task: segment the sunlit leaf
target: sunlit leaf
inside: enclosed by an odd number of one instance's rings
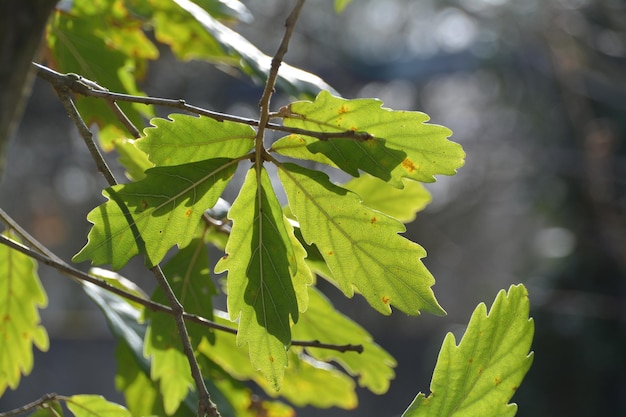
[[[349,409],[355,407],[357,399],[353,380],[329,364],[316,361],[293,353],[289,353],[289,364],[285,371],[281,390],[276,392],[272,384],[253,367],[245,350],[236,346],[236,336],[219,331],[216,335],[216,341],[214,345],[204,342],[199,347],[199,351],[216,363],[228,373],[238,379],[245,380],[254,380],[265,392],[274,397],[280,396],[294,404],[300,406],[310,405],[318,407],[326,407],[335,406]],[[226,320],[216,316],[218,323],[229,324]]]
[[[118,153],[119,155],[118,161],[126,170],[126,176],[130,179],[136,181],[143,179],[146,176],[145,171],[155,165],[151,162],[150,162],[146,154],[137,147],[134,140],[128,139],[113,140],[113,145]]]
[[[138,95],[142,94],[136,84],[136,79],[141,78],[145,69],[145,61],[158,58],[157,47],[147,38],[142,29],[142,22],[133,18],[121,1],[95,2],[88,0],[74,0],[69,13],[57,11],[49,26],[47,36],[48,46],[55,69],[63,73],[77,73],[112,91]],[[87,124],[97,123],[103,129],[99,134],[107,139],[101,143],[107,150],[112,148],[111,140],[121,138],[125,130],[104,101],[85,97],[77,97],[77,107]],[[123,103],[119,105],[134,124],[141,125],[143,116],[148,117],[154,113],[151,106]]]
[[[384,314],[391,314],[391,304],[408,314],[419,314],[420,310],[441,314],[445,313],[437,302],[430,287],[434,284],[434,279],[419,259],[426,255],[423,248],[397,234],[406,230],[399,221],[362,205],[358,196],[331,183],[327,175],[318,171],[312,171],[293,164],[280,164],[279,176],[285,188],[291,208],[299,223],[303,237],[308,244],[315,243],[344,294],[351,297],[355,286],[373,307]]]
[[[480,303],[472,315],[466,331],[457,347],[454,334],[449,333],[444,340],[435,368],[430,388],[431,392],[429,396],[419,393],[413,402],[403,415],[404,417],[491,416],[515,416],[518,406],[509,402],[532,363],[533,353],[529,353],[534,331],[533,321],[529,317],[529,306],[528,293],[524,285],[510,286],[508,295],[504,290],[500,291],[488,313],[485,303]]]
[[[132,281],[115,272],[100,268],[95,267],[90,269],[90,274],[103,280],[115,287],[123,290],[133,295],[146,299],[148,298],[144,291]],[[134,301],[127,300],[128,303],[135,308],[141,311],[144,307],[142,305]]]
[[[186,397],[189,390],[194,385],[188,360],[184,353],[175,322],[171,315],[160,312],[146,311],[145,316],[151,320],[144,343],[144,355],[151,358],[151,379],[160,381],[160,391],[164,400],[165,414],[172,415]],[[213,315],[211,297],[217,293],[209,273],[209,260],[206,246],[201,238],[196,238],[186,247],[180,250],[165,266],[163,270],[174,293],[186,312],[210,319]],[[198,324],[188,322],[187,329],[192,346],[196,346],[203,337],[209,337],[210,330]],[[158,288],[152,298],[156,302],[167,305],[168,301],[162,290]]]
[[[178,166],[156,167],[146,171],[146,178],[137,182],[108,188],[102,193],[110,200],[90,212],[87,218],[94,224],[88,236],[88,243],[74,258],[74,262],[89,260],[98,265],[108,263],[115,269],[121,268],[135,255],[140,253],[146,255],[146,262],[151,266],[157,264],[172,246],[177,245],[182,248],[189,244],[197,227],[200,218],[205,210],[215,204],[235,171],[237,161],[228,159],[213,159]]]
[[[393,369],[396,365],[395,359],[388,353],[373,341],[372,337],[366,330],[334,308],[330,301],[314,288],[310,286],[309,293],[309,307],[292,329],[294,339],[305,340],[317,340],[336,345],[362,345],[364,349],[362,353],[352,352],[341,352],[328,349],[306,348],[310,355],[319,360],[327,362],[335,361],[347,370],[351,375],[358,376],[360,386],[365,387],[377,394],[382,394],[388,390],[390,381],[396,376]]]
[[[243,186],[229,213],[233,226],[226,248],[226,254],[216,266],[216,272],[228,271],[228,307],[231,319],[239,321],[238,346],[249,344],[250,356],[253,366],[261,371],[277,390],[280,386],[284,368],[287,364],[286,348],[291,342],[290,321],[297,321],[300,311],[306,308],[298,298],[298,293],[304,292],[307,282],[295,282],[292,278],[297,272],[298,263],[293,246],[298,241],[291,240],[285,224],[281,208],[265,170],[252,168],[248,172]],[[299,256],[305,256],[303,250]]]
[[[45,328],[41,326],[38,309],[47,306],[47,296],[39,280],[36,270],[36,263],[27,256],[5,245],[0,245],[0,398],[7,388],[16,389],[20,382],[22,375],[28,375],[32,370],[34,362],[33,353],[33,345],[42,351],[46,351],[50,345]],[[18,237],[9,231],[2,234],[13,240],[18,242]]]
[[[400,189],[393,186],[375,177],[363,173],[361,176],[353,179],[341,186],[357,194],[361,197],[363,204],[373,209],[378,210],[405,223],[413,221],[416,217],[416,213],[422,210],[431,200],[430,194],[422,184],[418,182],[409,180],[403,180],[404,187]]]
[[[116,389],[124,394],[125,403],[131,413],[136,416],[165,415],[165,411],[163,408],[163,402],[159,395],[158,385],[147,376],[145,372],[138,365],[132,351],[125,342],[120,341],[117,346],[115,355],[118,366],[115,382]]]
[[[430,118],[421,112],[397,111],[381,107],[383,102],[375,99],[360,99],[348,100],[332,96],[328,91],[322,91],[313,102],[303,101],[292,103],[281,111],[286,126],[328,133],[352,131],[369,133],[372,137],[365,140],[350,138],[342,138],[319,140],[311,137],[293,134],[283,138],[274,144],[272,149],[284,155],[327,163],[337,167],[354,176],[358,176],[360,170],[378,177],[399,188],[403,187],[402,178],[408,178],[423,182],[432,182],[437,174],[453,175],[463,164],[465,155],[461,146],[446,139],[451,135],[451,131],[444,127],[426,123]]]
[[[137,147],[148,155],[150,159],[156,166],[175,165],[215,158],[235,158],[243,155],[253,148],[256,132],[250,126],[227,121],[222,122],[206,117],[197,117],[180,114],[171,114],[168,119],[155,118],[150,121],[153,126],[145,129],[145,137],[136,141]]]
[[[294,417],[295,412],[292,407],[279,401],[270,401],[253,392],[247,384],[236,379],[222,368],[206,356],[198,355],[198,361],[206,381],[210,381],[213,386],[209,385],[209,391],[222,416],[227,417],[258,417],[262,416],[273,417]],[[232,348],[237,349],[234,345],[235,341],[233,336],[232,340],[233,344]],[[245,358],[245,362],[250,366],[249,360]]]
[[[194,387],[194,383],[191,373],[191,369],[188,361],[180,346],[180,339],[178,335],[176,326],[173,320],[161,320],[147,328],[143,354],[152,358],[150,375],[152,380],[159,381],[159,388],[163,398],[163,406],[167,415],[173,414],[187,395],[188,391]],[[156,314],[157,318],[163,314]],[[157,331],[159,335],[152,335]]]
[[[233,66],[238,66],[244,73],[261,82],[265,81],[271,65],[271,57],[265,54],[241,35],[221,23],[200,7],[189,0],[174,0],[179,6],[190,14],[201,26],[205,32],[204,39],[208,33],[211,38],[223,52],[224,57],[219,58],[220,63],[228,63],[229,57]],[[289,94],[296,97],[312,97],[322,90],[335,91],[332,87],[317,76],[284,63],[280,67],[277,83],[277,87]],[[188,40],[186,49],[203,50],[203,46],[195,41],[193,35],[197,35],[197,30],[192,33],[184,26],[180,26],[177,33]],[[171,34],[170,41],[174,47],[179,41]],[[211,54],[220,55],[212,49]],[[188,53],[187,59],[194,56]]]
[[[73,395],[65,400],[67,407],[75,417],[132,417],[131,413],[124,407],[118,404],[107,401],[104,397],[97,395]]]

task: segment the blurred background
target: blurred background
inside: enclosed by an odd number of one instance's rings
[[[440,344],[448,330],[460,337],[475,306],[483,301],[490,305],[499,290],[519,282],[528,286],[535,327],[534,364],[514,399],[519,405],[518,416],[626,416],[626,105],[626,4],[621,0],[355,0],[340,16],[333,13],[331,1],[311,1],[306,5],[285,60],[321,76],[347,98],[376,97],[393,109],[421,110],[455,132],[452,139],[462,144],[467,154],[466,164],[455,177],[442,177],[428,187],[433,195],[433,203],[408,227],[407,235],[429,251],[425,263],[437,280],[434,291],[449,316],[442,318],[426,316],[408,317],[399,312],[383,318],[360,299],[346,300],[330,285],[323,288],[336,305],[365,326],[399,362],[396,379],[384,397],[361,392],[357,411],[304,409],[301,416],[399,416],[418,391],[427,392]],[[68,260],[85,244],[88,227],[86,213],[103,200],[100,193],[105,186],[50,86],[37,80],[20,127],[10,145],[6,172],[0,186],[0,206],[61,257]],[[113,342],[103,318],[77,286],[47,267],[39,269],[51,302],[41,317],[51,336],[50,352],[36,354],[34,371],[15,392],[8,391],[0,401],[0,411],[18,406],[52,391],[65,394],[102,392],[121,401],[114,389]],[[151,65],[142,89],[151,95],[185,99],[190,103],[215,110],[255,117],[261,89],[243,77],[234,77],[201,62],[179,63],[163,48],[160,61]],[[267,0],[261,2],[245,1],[255,20],[234,27],[269,55],[276,50],[288,8],[285,1]],[[138,263],[122,271],[149,290],[155,285]],[[289,101],[279,94],[274,101],[275,108]]]

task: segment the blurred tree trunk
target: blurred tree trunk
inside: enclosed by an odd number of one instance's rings
[[[21,116],[26,100],[31,88],[33,72],[31,66],[31,62],[40,45],[47,20],[53,10],[57,0],[0,0],[0,179],[4,170],[5,164],[7,144]]]

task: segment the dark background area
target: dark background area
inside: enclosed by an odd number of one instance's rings
[[[626,416],[626,180],[626,6],[619,0],[419,0],[355,0],[341,16],[333,14],[331,1],[307,3],[286,61],[321,76],[346,97],[378,97],[390,108],[425,111],[435,123],[449,126],[467,153],[466,164],[455,177],[442,177],[428,187],[434,196],[431,205],[408,227],[407,236],[428,250],[425,262],[437,280],[434,291],[449,316],[442,318],[428,316],[408,317],[399,312],[383,318],[360,299],[346,300],[330,285],[323,288],[336,305],[365,326],[398,360],[397,376],[388,394],[379,397],[363,391],[357,411],[305,409],[299,416],[399,416],[418,391],[426,392],[443,335],[452,330],[459,338],[475,306],[484,300],[489,306],[499,290],[521,282],[528,286],[535,325],[534,364],[514,399],[520,406],[517,416]],[[0,206],[63,259],[70,259],[86,241],[88,211],[103,200],[99,192],[105,186],[50,86],[37,80],[20,127],[10,143],[6,171],[0,185]],[[0,401],[0,411],[16,407],[47,393],[102,393],[113,400],[122,400],[114,390],[114,342],[100,313],[74,283],[44,266],[39,271],[51,302],[41,317],[51,337],[50,352],[36,354],[34,370],[15,392],[8,390]],[[201,62],[179,63],[164,49],[160,61],[152,64],[142,88],[150,95],[185,99],[190,103],[215,110],[254,117],[261,89],[244,78],[237,79]],[[284,1],[246,2],[256,20],[235,27],[270,55],[277,48],[287,7]],[[122,272],[148,290],[155,285],[139,264],[132,264]],[[274,109],[287,102],[289,98],[277,95]]]

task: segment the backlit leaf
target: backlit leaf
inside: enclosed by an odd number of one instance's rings
[[[130,139],[121,139],[113,141],[113,145],[118,153],[119,155],[118,161],[126,170],[126,174],[127,178],[136,181],[143,179],[146,176],[145,171],[155,165],[151,162],[150,162],[147,155],[137,147],[135,141]]]
[[[248,357],[246,350],[236,346],[236,336],[219,331],[216,335],[216,341],[214,345],[204,342],[199,347],[199,351],[216,363],[228,373],[238,379],[254,381],[268,394],[274,397],[280,396],[294,404],[300,406],[309,405],[319,407],[326,407],[335,406],[349,409],[355,407],[357,401],[354,381],[349,377],[329,364],[316,361],[296,354],[300,349],[292,347],[289,354],[289,363],[285,371],[282,387],[280,391],[276,392],[272,384],[253,367]],[[229,323],[218,316],[216,320],[223,325]]]
[[[160,312],[145,311],[146,318],[151,320],[144,343],[144,355],[151,358],[151,379],[160,382],[160,391],[164,401],[165,414],[172,415],[186,397],[189,390],[194,385],[187,357],[185,356],[174,319],[171,315]],[[213,317],[211,297],[217,293],[209,274],[209,260],[206,246],[201,238],[196,238],[189,245],[182,249],[164,266],[163,270],[174,293],[186,312],[210,319]],[[187,330],[193,347],[197,345],[203,337],[209,337],[210,329],[195,323],[187,323]],[[165,305],[169,304],[166,296],[159,286],[151,299]]]
[[[42,351],[46,351],[50,345],[45,328],[41,326],[38,309],[47,306],[47,296],[39,280],[36,270],[36,263],[29,257],[5,245],[0,245],[0,398],[7,388],[16,389],[20,382],[22,375],[28,375],[32,370],[34,362],[33,355],[33,345]],[[9,231],[2,234],[13,240],[18,242],[18,237]]]
[[[66,399],[66,405],[75,417],[132,417],[131,413],[124,407],[118,404],[107,401],[104,397],[97,395],[74,395]]]
[[[518,406],[509,402],[532,363],[533,353],[529,353],[534,331],[533,321],[529,317],[528,293],[524,285],[510,286],[508,295],[504,290],[500,291],[488,313],[484,303],[479,304],[473,313],[466,331],[457,347],[454,335],[449,332],[444,341],[437,361],[430,388],[431,394],[427,397],[420,392],[402,417],[493,416],[515,416]]]
[[[94,224],[88,235],[88,244],[72,259],[76,262],[91,260],[93,264],[111,264],[114,269],[118,269],[125,265],[132,256],[140,253],[146,255],[146,261],[149,266],[156,265],[173,245],[177,245],[182,248],[189,244],[197,227],[200,218],[205,210],[215,205],[235,170],[238,160],[222,159],[214,159],[177,166],[157,167],[146,171],[146,178],[137,182],[107,188],[102,192],[109,201],[92,210],[86,218]]]
[[[249,126],[227,121],[220,122],[207,117],[197,117],[180,114],[171,114],[168,119],[155,118],[151,120],[152,127],[146,128],[144,132],[146,136],[134,142],[138,148],[148,154],[150,160],[157,166],[175,165],[215,158],[235,158],[243,155],[254,147],[255,130]]]
[[[380,211],[405,223],[413,221],[416,217],[416,213],[422,210],[431,200],[430,194],[422,184],[418,182],[410,180],[403,180],[404,187],[400,189],[392,186],[388,183],[367,174],[362,174],[361,176],[353,179],[341,186],[359,195],[364,205],[376,210]]]
[[[190,14],[212,38],[223,51],[226,57],[220,58],[220,62],[227,63],[227,57],[231,59],[232,64],[239,67],[244,73],[261,82],[265,81],[271,65],[271,57],[266,55],[250,42],[237,32],[225,26],[196,4],[189,0],[174,0],[179,6]],[[284,63],[280,67],[276,86],[294,97],[312,97],[322,90],[335,91],[332,87],[315,75]],[[194,42],[188,42],[192,45],[199,49],[203,47]],[[189,34],[185,36],[191,41],[195,39]],[[180,33],[189,32],[184,28],[180,28]]]
[[[388,390],[390,381],[396,376],[393,369],[396,365],[395,359],[388,353],[373,341],[372,337],[366,330],[334,308],[330,301],[314,288],[310,286],[309,293],[309,307],[292,329],[294,339],[305,340],[317,340],[336,345],[361,345],[365,348],[362,353],[352,352],[340,352],[328,349],[306,348],[310,355],[319,360],[327,362],[335,361],[347,370],[351,375],[358,376],[360,386],[365,387],[377,394],[382,394]]]
[[[257,171],[254,167],[249,170],[242,188],[229,213],[229,217],[233,220],[232,230],[226,248],[226,254],[216,266],[216,272],[228,271],[228,307],[231,320],[239,320],[238,346],[249,344],[250,358],[254,367],[260,370],[276,389],[280,387],[283,373],[287,363],[287,355],[285,349],[291,342],[290,321],[297,321],[300,310],[306,308],[298,298],[298,293],[302,293],[308,282],[294,282],[293,278],[297,272],[298,264],[293,246],[294,240],[290,239],[280,206],[266,171],[262,167]],[[304,256],[303,250],[299,255]]]
[[[386,181],[399,188],[403,187],[402,178],[408,178],[423,182],[432,182],[437,174],[453,175],[463,164],[465,155],[461,146],[446,139],[451,135],[451,131],[444,127],[426,123],[430,118],[422,112],[396,111],[381,107],[383,103],[376,99],[360,99],[348,100],[332,96],[328,91],[322,91],[313,102],[301,101],[293,103],[281,111],[283,123],[287,126],[315,131],[332,133],[351,131],[369,133],[373,137],[365,140],[350,138],[341,138],[321,140],[306,136],[293,134],[278,140],[271,149],[288,156],[327,163],[337,167],[354,176],[358,176],[360,170],[371,174]]]
[[[141,21],[135,19],[121,1],[94,2],[90,0],[73,0],[70,11],[57,11],[49,26],[47,35],[48,45],[55,69],[63,73],[77,73],[113,91],[137,95],[142,95],[136,84],[136,79],[141,78],[145,69],[145,61],[158,58],[158,50],[143,32]],[[101,127],[100,138],[105,149],[112,149],[112,139],[121,139],[126,131],[104,101],[86,97],[76,97],[78,109],[88,125],[96,123]],[[149,117],[154,113],[152,107],[141,104],[119,103],[121,107],[132,122],[138,125],[142,125],[142,116]]]
[[[362,205],[358,196],[331,183],[327,175],[318,171],[312,171],[293,164],[280,164],[279,176],[285,188],[291,208],[299,223],[303,237],[308,244],[314,243],[324,258],[334,278],[345,295],[352,297],[355,286],[373,307],[383,314],[391,314],[391,304],[409,314],[418,314],[422,310],[444,315],[443,309],[438,304],[430,287],[434,284],[434,278],[419,259],[426,255],[424,248],[398,235],[406,230],[399,221]]]

